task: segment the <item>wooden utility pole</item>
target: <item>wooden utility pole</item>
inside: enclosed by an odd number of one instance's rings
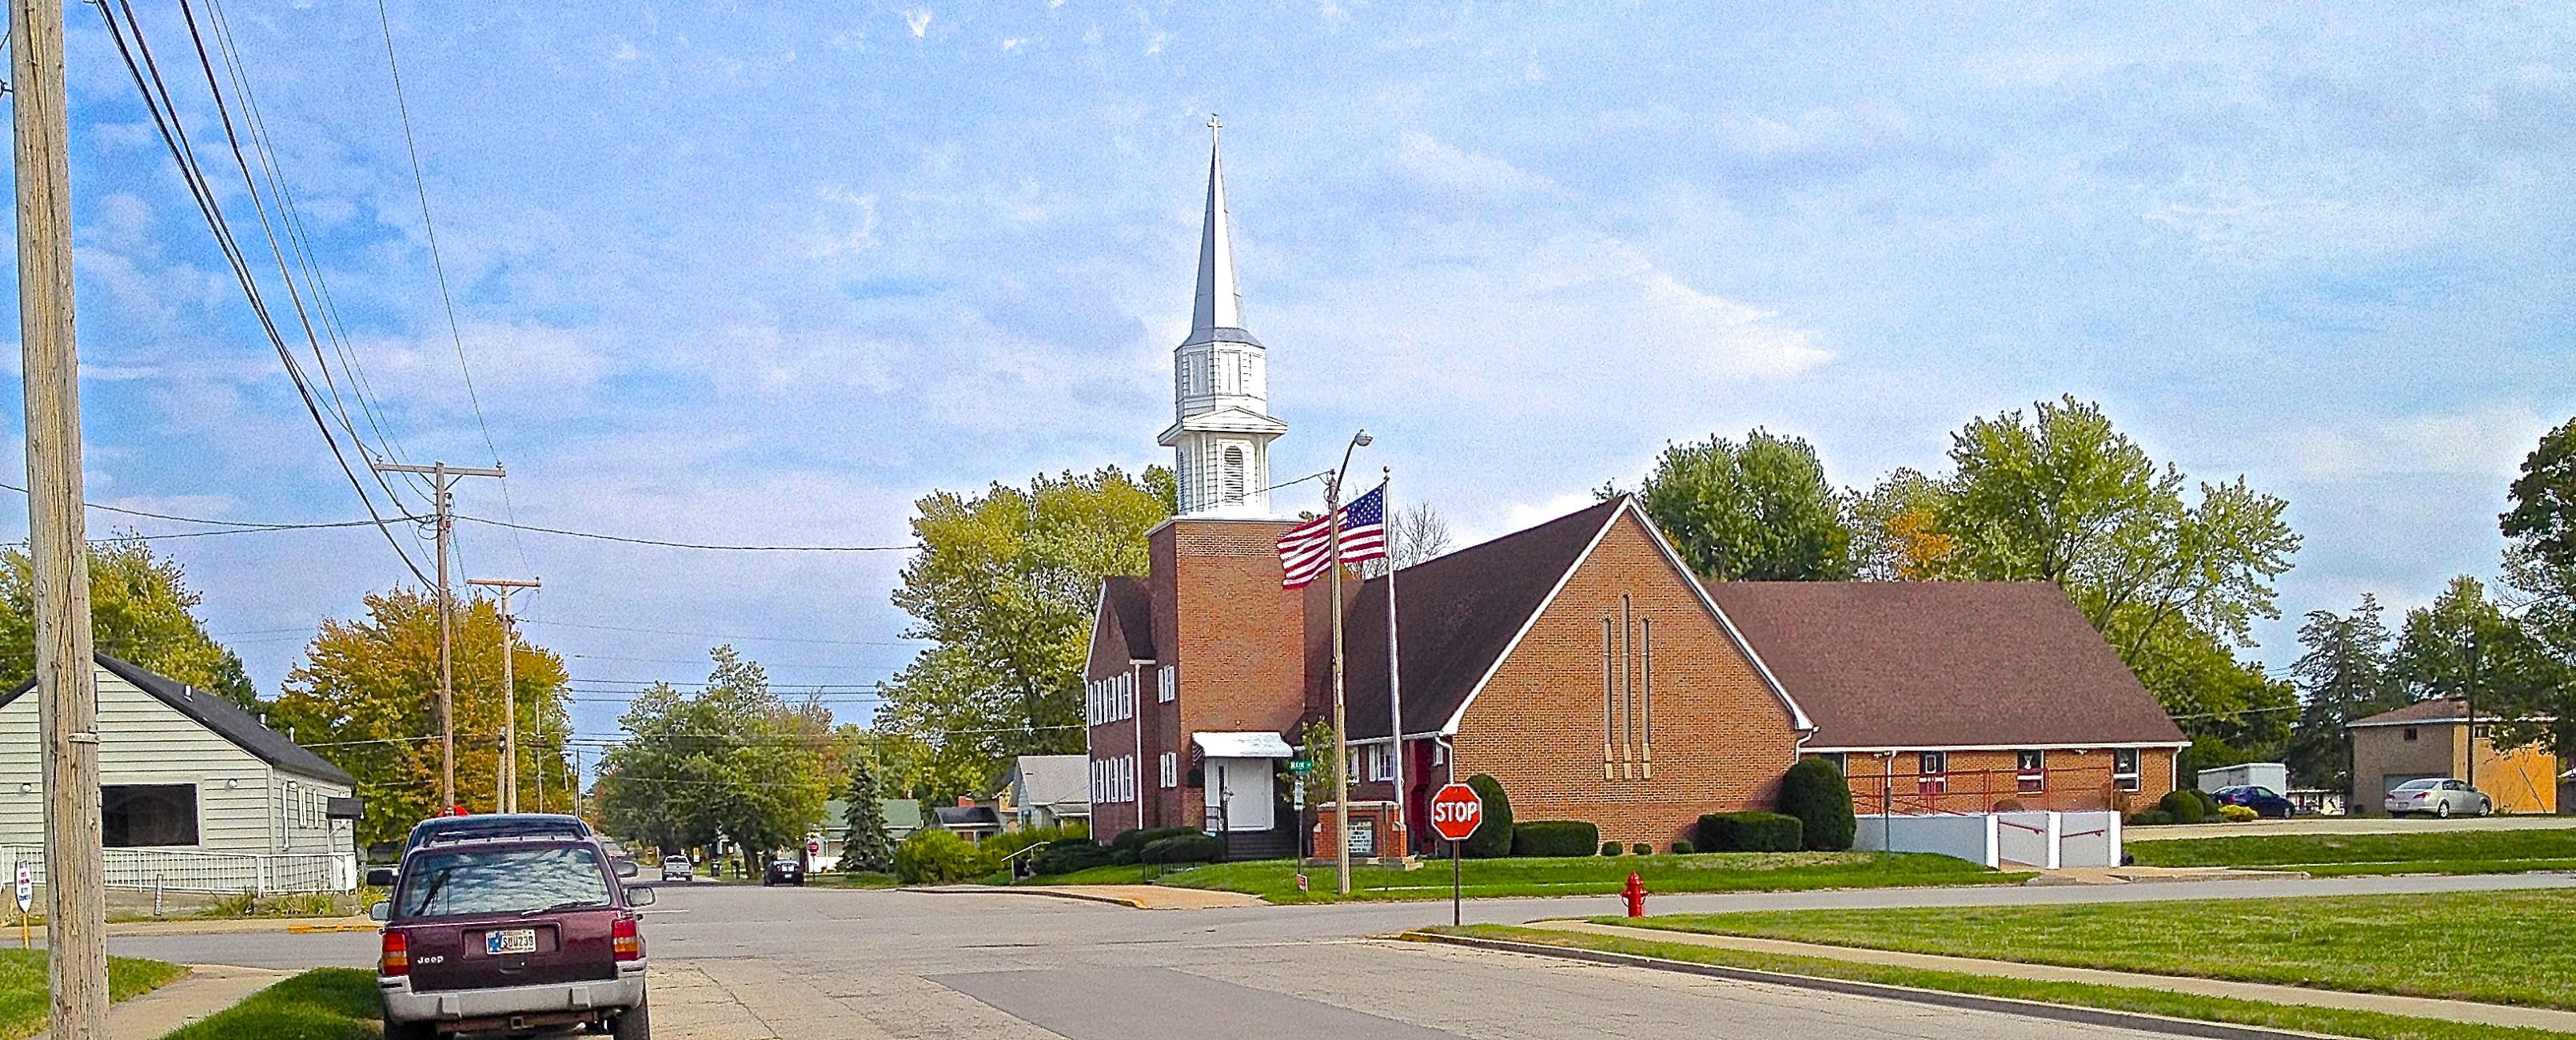
[[[505,471],[498,465],[488,469],[452,467],[438,461],[428,466],[379,462],[370,464],[375,471],[426,474],[432,475],[435,520],[436,604],[439,622],[439,695],[438,700],[442,769],[440,813],[445,813],[456,805],[453,738],[452,613],[448,561],[452,527],[450,486],[460,476],[505,477]]]
[[[14,149],[35,655],[44,753],[45,870],[49,899],[49,982],[53,1036],[67,1040],[105,1040],[108,998],[95,674],[87,573],[67,149],[67,120],[61,0],[11,0]]]
[[[514,671],[515,644],[514,617],[510,606],[512,594],[519,589],[541,588],[541,581],[536,579],[468,579],[468,585],[497,589],[499,618],[502,628],[502,661],[504,724],[501,751],[502,760],[500,790],[496,803],[502,812],[519,813],[518,788],[517,722]]]

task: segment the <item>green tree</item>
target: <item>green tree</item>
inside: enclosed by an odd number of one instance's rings
[[[1982,580],[2047,580],[2058,584],[2194,740],[2199,765],[2227,764],[2212,759],[2278,752],[2288,733],[2294,691],[2233,658],[2233,649],[2252,647],[2252,622],[2278,615],[2272,581],[2287,570],[2301,539],[2284,522],[2285,501],[2252,490],[2241,477],[2231,483],[2200,483],[2197,503],[2184,501],[2185,476],[2171,465],[2160,467],[2095,405],[2069,398],[1970,422],[1954,436],[1951,457],[1958,470],[1938,502],[1932,530],[1952,543],[1942,565],[1943,576]]]
[[[220,694],[246,708],[257,710],[257,695],[237,655],[210,637],[192,611],[203,598],[188,586],[177,562],[157,556],[145,541],[112,538],[89,545],[88,566],[94,646],[99,653],[123,659],[155,673]],[[24,548],[0,549],[0,679],[14,686],[34,674],[32,564]]]
[[[2305,652],[2290,668],[2305,697],[2285,760],[2292,775],[2301,785],[2351,793],[2350,745],[2345,726],[2354,720],[2399,706],[2406,699],[2389,674],[2392,635],[2382,619],[2382,606],[2367,592],[2347,615],[2319,609],[2308,614],[2298,636]]]
[[[893,843],[888,832],[873,768],[865,760],[853,763],[844,816],[846,831],[843,849],[837,864],[839,870],[846,872],[866,871],[885,872],[892,870]]]
[[[1852,553],[1858,578],[1880,581],[1913,581],[1938,579],[1943,573],[1956,547],[1956,540],[1937,529],[1937,517],[1949,491],[1946,483],[1910,468],[1899,468],[1867,491],[1851,490],[1844,498],[1845,523],[1853,535]]]
[[[691,693],[660,683],[639,694],[620,721],[631,737],[605,754],[600,784],[609,831],[666,849],[707,845],[721,839],[738,844],[750,863],[776,850],[799,846],[820,820],[828,792],[828,767],[837,750],[828,712],[815,703],[789,705],[772,690],[762,668],[726,645],[712,650],[713,666],[705,686]]]
[[[1144,573],[1149,565],[1147,534],[1174,512],[1176,490],[1168,470],[1152,466],[1139,479],[1108,466],[1088,475],[1040,476],[1024,489],[994,484],[980,498],[942,491],[919,499],[911,528],[923,547],[906,566],[892,601],[914,618],[906,635],[934,643],[887,684],[875,727],[882,732],[910,735],[930,752],[919,782],[931,796],[964,793],[995,775],[1011,755],[1078,751],[1082,746],[1082,675],[1094,605],[1105,576]]]
[[[2576,569],[2576,418],[2546,434],[2521,465],[2520,476],[2508,487],[2513,508],[2500,517],[2501,532],[2516,541],[2544,566]]]
[[[269,710],[271,727],[287,732],[354,776],[369,811],[358,823],[359,841],[368,844],[399,840],[414,822],[438,812],[440,753],[436,710],[438,626],[435,598],[427,593],[400,589],[365,597],[366,618],[352,621],[326,620]],[[454,610],[453,648],[455,756],[458,799],[472,811],[495,810],[504,697],[501,682],[502,625],[493,601],[477,598]],[[567,674],[561,656],[519,638],[513,645],[524,807],[541,785],[551,798],[570,799],[572,775],[553,736],[569,733]]]
[[[1740,444],[1717,436],[1694,444],[1668,445],[1637,494],[1639,504],[1699,574],[1717,580],[1839,580],[1853,577],[1852,531],[1846,526],[1840,501],[1808,442],[1755,429]]]
[[[2407,613],[2390,671],[2413,699],[2456,698],[2465,700],[2474,716],[2504,719],[2490,731],[2497,746],[2508,748],[2537,744],[2555,755],[2574,747],[2563,724],[2536,720],[2565,709],[2570,669],[2565,656],[2550,644],[2541,628],[2510,615],[2505,606],[2488,597],[2484,584],[2466,575],[2456,577],[2432,604]]]

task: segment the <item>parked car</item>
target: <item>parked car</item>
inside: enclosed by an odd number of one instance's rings
[[[2287,797],[2259,785],[2236,785],[2221,788],[2212,794],[2219,805],[2237,805],[2253,810],[2260,816],[2288,819],[2296,814],[2296,805]]]
[[[406,836],[402,858],[407,860],[412,852],[433,841],[514,836],[537,837],[559,837],[588,840],[595,836],[588,824],[576,816],[565,814],[496,814],[433,817],[416,824]],[[395,883],[397,867],[378,867],[367,872],[366,883],[373,887],[391,887]]]
[[[370,915],[384,922],[377,975],[386,1040],[433,1040],[442,1035],[592,1026],[623,1040],[650,1040],[646,963],[638,909],[655,902],[652,888],[625,886],[601,845],[590,839],[504,837],[424,845],[405,860],[390,900],[375,904]]]
[[[2488,796],[2460,780],[2427,778],[2405,782],[2389,792],[2384,803],[2385,809],[2392,817],[2420,813],[2446,818],[2462,812],[2482,817],[2493,813],[2493,802]]]
[[[660,879],[664,882],[674,882],[687,883],[693,881],[694,866],[690,859],[683,855],[663,858],[660,869]]]
[[[803,885],[805,881],[805,872],[803,866],[795,860],[778,860],[770,863],[764,873],[762,884],[766,886],[777,885]]]

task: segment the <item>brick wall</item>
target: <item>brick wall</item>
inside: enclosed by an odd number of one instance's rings
[[[1857,751],[1843,756],[1858,813],[1876,813],[1891,800],[1898,814],[1991,811],[1996,803],[2009,799],[2030,810],[2079,811],[2115,809],[2125,812],[2147,809],[2173,789],[2174,751],[2163,748],[2140,749],[2138,790],[2122,792],[2113,785],[2113,753],[2107,748],[2044,750],[2037,791],[2022,786],[2018,751],[1980,750],[1946,750],[1945,772],[1935,780],[1920,773],[1920,752],[1942,748],[1906,749],[1889,758]]]
[[[1516,820],[1579,819],[1597,824],[1604,840],[1652,842],[1659,849],[1688,833],[1701,813],[1772,807],[1780,776],[1794,760],[1796,736],[1785,708],[1763,682],[1633,515],[1623,513],[1467,709],[1455,743],[1458,776],[1489,773],[1503,784]],[[1652,621],[1652,687],[1651,728],[1604,780],[1604,618],[1618,630],[1624,594],[1629,622]],[[1651,778],[1643,759],[1651,748]]]

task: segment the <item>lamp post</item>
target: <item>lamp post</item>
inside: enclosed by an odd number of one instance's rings
[[[1370,444],[1371,436],[1363,429],[1356,432],[1326,486],[1332,643],[1332,685],[1333,707],[1337,893],[1346,897],[1351,891],[1349,839],[1350,790],[1344,690],[1344,640],[1342,620],[1341,572],[1342,568],[1340,531],[1342,527],[1340,496],[1347,467],[1356,448]]]

